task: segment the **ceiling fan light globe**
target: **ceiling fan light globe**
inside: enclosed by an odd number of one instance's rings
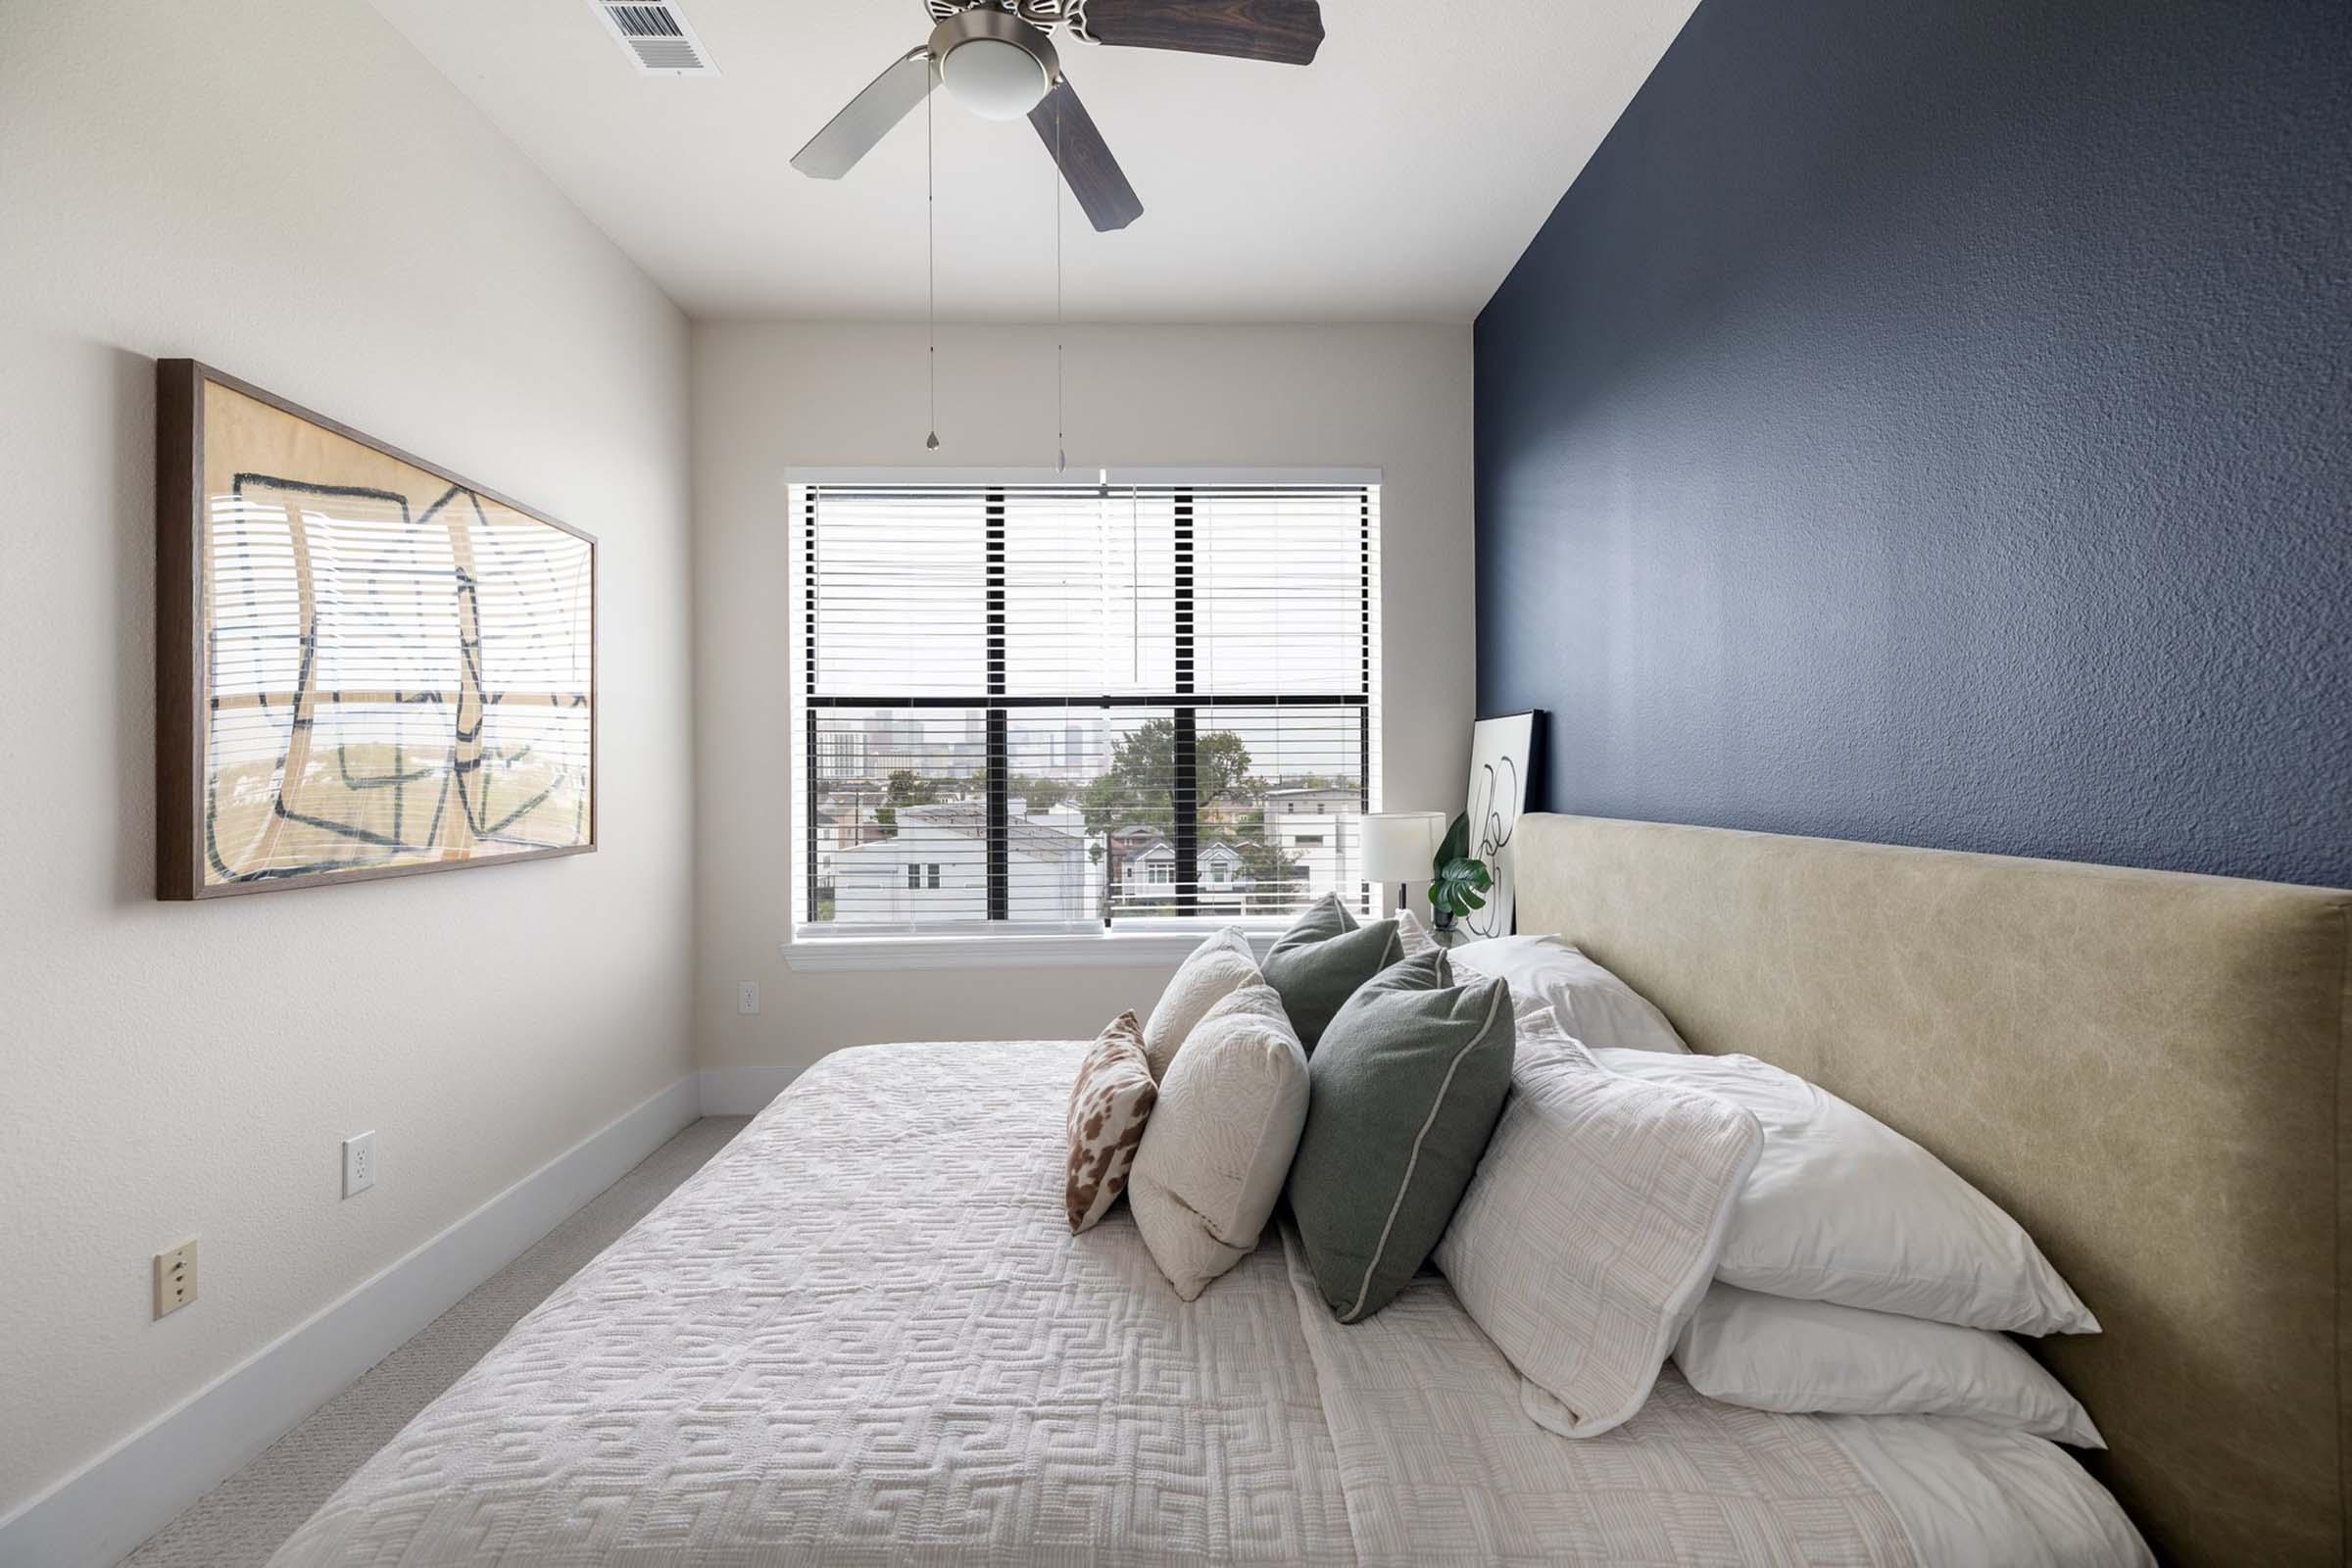
[[[940,67],[943,83],[959,104],[981,118],[996,121],[1021,120],[1043,99],[1051,85],[1046,66],[1034,53],[1016,43],[990,37],[975,37],[960,42],[945,56]]]

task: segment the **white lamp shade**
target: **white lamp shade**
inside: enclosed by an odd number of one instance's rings
[[[1371,812],[1363,817],[1363,877],[1374,884],[1427,881],[1432,877],[1432,860],[1446,829],[1444,814],[1433,811]]]

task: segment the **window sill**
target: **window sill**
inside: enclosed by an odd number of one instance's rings
[[[796,972],[840,972],[1018,967],[1132,967],[1172,966],[1194,951],[1218,925],[1204,921],[1199,931],[1162,931],[1092,934],[907,936],[805,938],[780,944],[786,965]],[[1281,927],[1249,932],[1253,945],[1261,956]]]

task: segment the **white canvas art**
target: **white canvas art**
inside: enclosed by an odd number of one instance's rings
[[[1461,921],[1472,939],[1507,935],[1512,933],[1515,902],[1512,843],[1519,818],[1526,808],[1543,714],[1541,710],[1475,721],[1468,797],[1468,853],[1485,862],[1494,881],[1484,906],[1466,914]]]

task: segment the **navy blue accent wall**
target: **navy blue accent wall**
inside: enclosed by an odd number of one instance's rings
[[[1476,323],[1480,710],[1550,710],[1549,808],[2352,886],[2352,6],[2340,0],[1706,0]]]

